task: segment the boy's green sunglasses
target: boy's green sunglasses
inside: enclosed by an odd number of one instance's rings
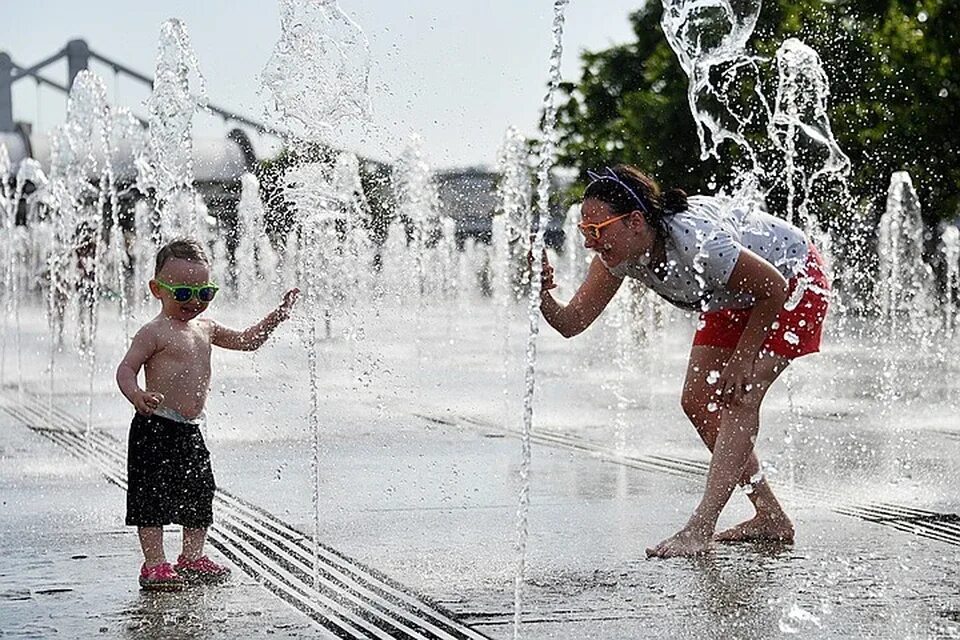
[[[187,302],[195,295],[200,302],[208,303],[213,300],[220,287],[212,283],[196,286],[177,284],[172,285],[156,280],[157,285],[161,288],[169,292],[177,302]]]

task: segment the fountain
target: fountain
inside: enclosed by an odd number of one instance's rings
[[[506,312],[522,295],[521,279],[526,274],[524,244],[527,230],[531,228],[531,217],[533,196],[528,153],[524,137],[512,127],[507,130],[498,154],[498,173],[501,177],[497,190],[499,208],[493,221],[494,235],[493,243],[497,272],[496,295]]]
[[[297,264],[303,295],[302,306],[314,310],[313,317],[301,319],[307,348],[310,383],[309,425],[312,436],[314,527],[314,587],[319,588],[320,493],[322,435],[320,421],[318,321],[323,321],[325,335],[330,339],[332,316],[342,304],[346,282],[357,257],[345,255],[340,241],[347,240],[347,247],[359,248],[354,239],[359,231],[356,191],[359,180],[356,162],[329,147],[340,143],[341,127],[362,127],[368,115],[369,46],[361,29],[331,0],[312,3],[284,0],[280,3],[281,35],[262,74],[263,84],[272,96],[272,116],[279,130],[286,132],[288,148],[307,161],[290,168],[284,176],[284,196],[294,205],[298,226]]]
[[[23,368],[21,311],[24,305],[24,300],[32,285],[30,274],[42,272],[46,261],[46,253],[50,244],[44,237],[47,225],[40,222],[40,217],[37,213],[37,204],[48,192],[48,179],[36,159],[29,158],[21,161],[17,171],[13,202],[16,206],[23,199],[25,206],[24,226],[19,226],[14,219],[10,220],[10,232],[5,238],[5,247],[7,251],[6,276],[10,284],[9,289],[5,289],[6,301],[5,308],[9,310],[14,320],[15,344],[17,363],[17,384],[18,394],[22,395],[24,387]],[[29,195],[25,194],[28,183],[34,191]],[[10,211],[15,215],[17,206]]]
[[[238,210],[237,236],[239,237],[235,263],[235,277],[238,299],[248,303],[266,294],[264,284],[271,282],[270,274],[276,273],[277,260],[266,234],[264,208],[259,195],[259,182],[254,174],[246,173],[241,178],[241,195]]]
[[[788,38],[777,51],[776,58],[779,79],[774,112],[769,122],[769,136],[784,153],[786,169],[784,179],[787,189],[786,221],[802,226],[817,241],[824,236],[817,228],[809,208],[811,193],[818,180],[833,177],[842,183],[850,173],[850,161],[840,148],[832,133],[828,116],[829,83],[826,73],[816,52],[796,38]],[[800,182],[801,196],[799,207],[795,208],[797,183]],[[844,200],[851,202],[848,195]]]
[[[948,337],[952,337],[956,334],[960,317],[960,306],[958,302],[960,298],[960,229],[953,225],[948,225],[941,234],[942,249],[946,266],[945,283],[945,296],[943,308],[945,333]]]
[[[153,91],[149,100],[148,138],[145,156],[138,164],[138,187],[141,192],[154,194],[158,217],[155,241],[157,247],[183,235],[205,239],[200,235],[206,226],[197,194],[193,187],[193,152],[192,119],[196,111],[204,106],[206,99],[205,82],[185,27],[179,20],[170,19],[161,26]]]
[[[76,313],[78,318],[76,344],[88,363],[89,392],[87,430],[92,424],[92,392],[96,370],[96,338],[102,281],[103,231],[105,213],[113,186],[113,175],[110,159],[111,121],[105,88],[99,77],[89,72],[81,72],[75,80],[69,96],[66,120],[54,136],[49,188],[55,204],[54,235],[48,258],[48,309],[51,325],[49,395],[52,406],[56,350],[61,345],[69,302],[75,290]]]
[[[520,496],[517,512],[517,538],[518,560],[515,583],[514,610],[514,639],[519,638],[520,633],[523,589],[527,565],[528,514],[529,508],[529,477],[531,461],[531,438],[537,350],[540,316],[540,300],[541,256],[545,250],[544,236],[549,217],[549,201],[550,171],[554,163],[556,114],[555,93],[560,80],[560,65],[563,48],[562,38],[567,0],[554,0],[553,43],[550,59],[548,90],[544,98],[542,134],[536,183],[537,213],[532,219],[532,237],[529,244],[529,252],[531,264],[528,298],[528,320],[529,330],[526,351],[525,388],[523,403],[521,438]]]
[[[423,156],[422,141],[418,136],[413,136],[398,158],[393,176],[394,188],[397,199],[397,220],[405,226],[409,239],[407,255],[411,255],[415,266],[416,280],[413,284],[420,300],[430,293],[436,294],[440,288],[434,280],[438,271],[443,275],[447,269],[427,270],[426,265],[440,242],[442,227],[439,214],[439,196],[431,169]],[[410,270],[401,268],[402,273]]]
[[[740,169],[747,174],[758,169],[759,159],[746,135],[757,110],[762,110],[769,118],[770,108],[760,88],[758,58],[747,54],[746,47],[755,27],[761,7],[760,0],[733,2],[726,0],[662,0],[663,12],[661,23],[663,31],[681,66],[689,77],[688,102],[695,121],[700,142],[702,160],[719,156],[719,147],[725,141],[730,141],[748,154],[750,165]],[[756,103],[744,102],[741,93],[741,84],[752,88]],[[714,76],[721,78],[717,87],[711,82]]]
[[[937,315],[934,311],[934,278],[932,268],[923,260],[923,225],[920,215],[920,203],[909,175],[904,172],[897,172],[892,176],[888,193],[886,210],[880,220],[878,244],[879,266],[876,293],[878,299],[882,322],[894,335],[904,330],[915,338],[922,339],[930,334],[931,323],[936,323]]]
[[[9,154],[5,145],[0,145],[0,179],[2,183],[0,190],[0,213],[3,217],[1,226],[5,240],[0,247],[0,262],[3,266],[3,294],[5,299],[12,292],[14,273],[16,263],[13,257],[12,231],[15,226],[16,210],[19,199],[14,199],[10,187],[11,170]],[[6,362],[7,324],[5,321],[2,341],[0,345],[0,381],[6,382]],[[9,309],[11,300],[5,300],[3,307]]]
[[[28,349],[50,348],[48,414],[60,392],[85,395],[88,432],[96,404],[116,413],[109,371],[120,335],[128,342],[130,320],[153,310],[145,297],[157,244],[179,234],[194,234],[210,247],[223,289],[217,312],[243,312],[287,287],[303,288],[296,321],[302,343],[287,344],[278,332],[276,354],[257,361],[256,371],[225,371],[218,398],[231,417],[269,415],[268,426],[239,418],[221,432],[226,477],[273,512],[313,518],[305,564],[315,589],[303,597],[320,600],[327,536],[387,563],[406,580],[435,589],[450,606],[495,612],[518,638],[527,615],[550,597],[567,598],[609,584],[612,599],[638,571],[632,548],[613,567],[556,569],[548,543],[590,535],[573,529],[538,534],[531,510],[532,442],[597,456],[604,464],[573,472],[542,513],[606,495],[608,462],[620,464],[616,499],[634,499],[643,490],[626,482],[625,468],[653,468],[670,457],[672,475],[696,475],[699,462],[677,415],[675,392],[683,372],[676,358],[694,322],[628,281],[591,335],[562,350],[539,333],[539,259],[527,270],[525,257],[543,253],[555,139],[553,101],[562,50],[566,0],[555,1],[549,79],[535,177],[526,142],[516,130],[507,130],[498,157],[498,204],[490,247],[469,240],[457,248],[454,221],[444,214],[437,178],[416,135],[395,160],[390,182],[389,225],[381,246],[370,240],[371,204],[363,187],[364,165],[344,139],[368,118],[369,49],[360,30],[333,1],[282,1],[280,38],[262,76],[272,121],[297,161],[282,176],[282,196],[294,225],[269,237],[257,176],[243,174],[234,260],[194,187],[191,117],[202,107],[203,79],[184,24],[174,20],[163,24],[148,132],[128,112],[107,106],[101,81],[89,71],[78,76],[66,123],[56,135],[49,183],[35,161],[12,166],[0,146],[4,326],[0,379],[22,390],[38,377]],[[932,268],[924,262],[920,203],[908,174],[894,174],[880,227],[878,287],[866,306],[863,336],[835,329],[821,368],[790,376],[785,401],[771,407],[786,430],[764,473],[782,471],[794,496],[853,512],[878,479],[856,481],[862,459],[883,448],[885,476],[907,503],[922,451],[891,439],[912,437],[896,409],[938,402],[924,358],[937,348],[931,335],[956,336],[960,290],[960,231],[948,225],[941,237],[946,290],[939,301]],[[725,143],[743,146],[746,163],[728,185],[730,202],[757,204],[776,186],[788,192],[785,216],[804,226],[822,247],[830,240],[818,219],[825,184],[848,180],[849,161],[833,137],[826,115],[827,79],[816,52],[797,40],[787,40],[775,56],[779,82],[771,109],[758,82],[765,61],[746,50],[760,2],[664,1],[664,31],[690,77],[690,100],[704,158],[719,156]],[[565,248],[555,256],[563,298],[580,282],[591,257],[582,247],[575,206],[567,212]],[[796,589],[766,603],[782,633],[830,627],[830,616],[797,600]],[[120,156],[135,158],[141,192],[125,236],[118,201]],[[619,538],[600,551],[572,544],[570,556],[614,557],[647,519],[623,507],[623,523],[609,523]],[[356,501],[356,510],[336,505],[337,476],[324,463],[361,468],[340,498]],[[20,316],[44,304],[52,327],[48,338],[30,335]],[[85,384],[69,383],[69,358],[55,343],[77,347]],[[412,557],[438,520],[451,530],[422,557]],[[498,443],[504,434],[520,438],[520,460],[509,465]],[[765,144],[779,152],[778,167],[763,167],[751,144]],[[88,274],[78,309],[66,304],[79,273]],[[766,142],[746,136],[750,114],[765,122]],[[311,453],[300,454],[305,403]],[[747,106],[733,100],[742,82],[753,89]],[[26,225],[17,224],[17,204],[29,197]],[[50,276],[40,298],[33,280],[41,270]],[[815,463],[821,465],[826,489],[810,480]],[[397,552],[390,540],[404,538],[413,551]],[[12,342],[16,356],[16,380],[6,351]],[[488,291],[477,273],[487,269],[493,274]],[[468,429],[480,431],[470,448],[463,445]],[[429,423],[428,436],[416,441],[420,421]],[[719,22],[714,41],[698,35]],[[904,527],[922,527],[919,518],[901,518]],[[785,560],[762,556],[763,570]],[[501,479],[506,490],[483,493]],[[484,508],[494,526],[473,514]],[[686,569],[669,575],[682,585]],[[885,409],[866,412],[879,397]],[[843,439],[855,430],[863,442]],[[484,541],[470,547],[474,530]]]

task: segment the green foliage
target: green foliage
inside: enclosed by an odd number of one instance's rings
[[[276,243],[282,242],[288,233],[295,228],[294,206],[285,197],[284,181],[287,171],[302,164],[316,162],[332,164],[335,160],[338,151],[319,144],[299,145],[298,150],[284,148],[273,158],[260,161],[256,172],[260,185],[260,194],[265,207],[265,221],[268,233]],[[390,187],[391,169],[388,165],[362,158],[359,164],[360,179],[367,207],[368,218],[362,221],[375,242],[382,244],[386,237],[394,206],[393,195]]]
[[[630,17],[638,41],[603,51],[584,53],[582,79],[577,85],[567,83],[560,86],[568,101],[558,109],[560,163],[577,168],[583,178],[586,170],[624,162],[636,164],[649,170],[666,185],[696,185],[704,183],[712,168],[698,162],[698,142],[687,105],[687,79],[665,39],[659,24],[660,3],[650,2]]]
[[[873,222],[882,212],[891,173],[901,170],[909,171],[917,187],[928,224],[957,216],[960,211],[960,127],[956,126],[960,117],[960,3],[955,0],[771,0],[764,3],[754,35],[748,45],[752,51],[770,60],[785,39],[795,36],[818,52],[831,82],[830,118],[833,133],[853,164],[849,187],[854,202],[834,200],[834,227],[844,225],[842,212],[858,203],[866,205]],[[696,129],[687,100],[687,79],[660,28],[661,3],[651,0],[630,16],[636,42],[583,54],[581,80],[560,86],[566,97],[559,110],[560,163],[580,171],[622,162],[637,164],[653,174],[665,188],[678,186],[692,192],[710,192],[713,180],[723,182],[740,158],[732,143],[721,146],[721,160],[701,161]],[[762,82],[769,101],[775,95],[775,72],[771,61]],[[753,135],[765,135],[760,126]]]
[[[334,157],[333,151],[320,145],[308,145],[299,152],[289,148],[284,148],[273,158],[261,160],[257,169],[260,193],[265,209],[265,222],[268,234],[279,243],[285,240],[287,234],[294,229],[294,206],[285,199],[284,188],[285,175],[288,170],[306,162],[332,162]]]

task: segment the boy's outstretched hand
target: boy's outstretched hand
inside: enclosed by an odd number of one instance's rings
[[[284,294],[282,302],[278,308],[278,316],[281,321],[286,321],[289,317],[292,309],[301,291],[297,288],[293,288]]]

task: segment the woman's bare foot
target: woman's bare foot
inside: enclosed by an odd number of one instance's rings
[[[702,554],[709,550],[711,543],[711,535],[691,529],[685,528],[652,548],[647,548],[646,553],[648,558],[652,557],[665,558],[683,556],[693,556]]]
[[[721,542],[733,542],[766,541],[790,544],[794,541],[794,529],[792,523],[785,517],[775,519],[768,517],[755,516],[753,519],[746,521],[715,535],[714,540]]]

